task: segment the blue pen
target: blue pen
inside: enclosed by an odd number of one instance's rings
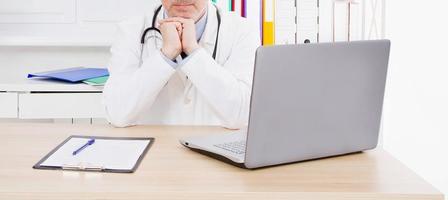
[[[95,142],[95,139],[90,139],[88,142],[78,149],[72,153],[73,155],[73,156],[77,154],[81,151],[87,147],[91,145]]]

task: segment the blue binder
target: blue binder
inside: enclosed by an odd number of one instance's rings
[[[108,70],[104,68],[92,68],[78,67],[74,67],[76,68],[71,68],[59,70],[50,71],[38,73],[28,74],[28,78],[32,78],[36,77],[40,78],[44,78],[60,80],[69,82],[74,83],[93,78],[105,76],[108,76],[109,74]]]

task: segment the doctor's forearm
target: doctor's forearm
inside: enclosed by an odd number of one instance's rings
[[[199,49],[195,56],[191,57],[189,62],[180,68],[189,78],[200,93],[216,111],[227,128],[241,128],[246,125],[249,111],[251,84],[245,80],[239,79],[225,68],[216,63],[205,51],[204,49]]]
[[[141,112],[145,110],[152,105],[155,99],[160,91],[168,81],[175,71],[172,67],[167,64],[159,54],[155,54],[144,61],[141,67],[131,72],[120,72],[118,71],[114,74],[112,70],[110,79],[106,85],[104,92],[105,101],[108,117],[112,124],[116,126],[123,127],[133,125],[137,122]]]

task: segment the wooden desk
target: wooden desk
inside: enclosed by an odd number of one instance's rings
[[[327,200],[357,199],[368,200],[372,199],[391,200],[397,199],[442,200],[443,195],[384,151],[378,150],[339,157],[257,170],[248,170],[240,169],[196,153],[181,146],[177,140],[182,137],[192,135],[202,135],[227,131],[217,127],[184,127],[142,126],[123,129],[102,125],[23,124],[0,124],[0,136],[1,140],[0,151],[0,199],[171,199],[201,199],[205,200],[216,199],[277,199],[296,199]],[[147,154],[136,173],[130,174],[118,174],[86,172],[33,170],[32,166],[58,144],[72,134],[119,136],[151,136],[156,138],[156,142]]]

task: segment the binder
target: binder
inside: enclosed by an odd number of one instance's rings
[[[362,39],[362,22],[361,7],[361,3],[353,0],[349,2],[349,41],[363,40]]]
[[[329,42],[346,41],[363,40],[366,33],[365,26],[365,2],[360,0],[262,0],[262,45],[287,44],[297,44],[319,42]],[[374,33],[377,27],[373,25],[369,34]],[[292,33],[296,36],[291,37]],[[291,29],[294,26],[295,30]]]
[[[261,1],[259,0],[251,0],[246,2],[246,18],[250,25],[250,27],[252,27],[257,30],[258,30],[260,37],[259,36],[259,41],[263,40],[262,39],[262,10]]]
[[[297,0],[297,32],[296,39],[298,44],[305,43],[315,43],[319,41],[318,36],[318,21],[319,17],[318,0]]]
[[[75,68],[70,68],[66,69],[50,71],[45,72],[28,74],[27,78],[42,78],[59,80],[68,82],[75,83],[85,80],[109,75],[108,70],[104,68],[93,68],[77,67],[73,67]]]
[[[349,28],[350,15],[349,13],[350,9],[348,0],[333,0],[333,40],[334,42],[343,41],[349,41],[349,37],[350,27]]]
[[[118,137],[84,136],[73,135],[65,140],[45,156],[33,166],[34,169],[51,170],[93,171],[98,172],[123,173],[131,173],[135,172],[144,157],[156,139],[150,137],[146,138]],[[87,147],[77,155],[70,154],[82,144],[91,139],[96,139],[95,143],[88,147]]]
[[[263,32],[262,43],[265,46],[274,45],[275,43],[275,34],[274,29],[275,25],[274,18],[274,0],[263,0],[262,5],[262,13],[263,19],[262,28]]]
[[[275,0],[274,5],[275,10],[274,13],[274,19],[275,23],[274,25],[275,35],[274,33],[275,38],[274,40],[276,45],[285,44],[296,44],[296,13],[295,0]]]
[[[230,5],[229,7],[230,3],[229,4],[230,0],[216,0],[215,3],[218,7],[224,11],[230,11]]]
[[[245,18],[247,17],[247,0],[241,0],[241,16]],[[251,0],[253,1],[255,0]]]
[[[319,6],[318,4],[319,14],[318,26],[319,38],[319,42],[333,42],[333,0],[319,0]]]
[[[242,0],[233,0],[233,5],[234,9],[233,10],[237,15],[242,16],[242,3],[241,5]]]

